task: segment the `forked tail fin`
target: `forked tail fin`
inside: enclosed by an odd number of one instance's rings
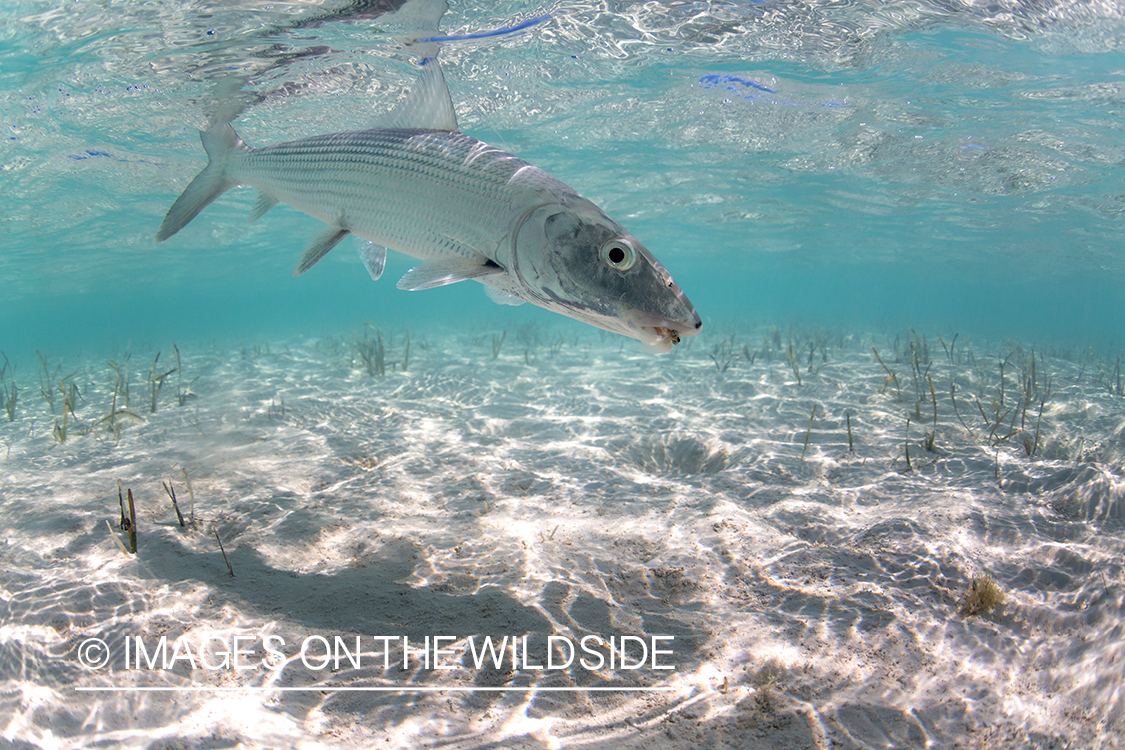
[[[158,243],[175,234],[218,197],[237,184],[228,180],[225,173],[230,154],[234,151],[246,151],[250,150],[241,140],[229,123],[224,122],[206,131],[200,131],[201,141],[209,160],[207,165],[191,182],[168,211],[155,237]]]

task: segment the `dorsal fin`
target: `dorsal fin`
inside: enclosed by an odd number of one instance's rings
[[[391,12],[379,16],[379,25],[393,34],[400,35],[403,41],[408,45],[416,41],[436,34],[439,29],[441,19],[448,9],[447,0],[409,0]]]
[[[375,126],[381,128],[419,128],[452,131],[459,131],[453,104],[440,65],[436,56],[436,44],[433,44],[435,55],[422,58],[419,64],[421,68],[421,75],[417,83],[410,91],[405,101],[386,117],[378,120]]]
[[[397,10],[380,18],[380,22],[401,38],[405,52],[418,59],[421,74],[403,102],[387,115],[376,118],[373,128],[415,128],[458,131],[455,112],[443,74],[437,59],[439,44],[431,38],[439,33],[440,22],[448,8],[446,0],[409,0]]]

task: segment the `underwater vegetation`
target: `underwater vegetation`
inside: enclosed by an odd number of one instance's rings
[[[927,337],[914,330],[888,337],[862,337],[829,330],[772,327],[753,332],[737,327],[723,334],[720,327],[709,346],[688,338],[668,358],[725,382],[757,382],[788,390],[804,404],[793,456],[802,462],[813,459],[831,443],[858,460],[875,458],[864,449],[874,420],[884,430],[897,419],[900,453],[890,458],[907,474],[935,464],[959,444],[987,449],[999,479],[1003,454],[1054,459],[1072,452],[1086,455],[1104,444],[1078,436],[1060,444],[1053,420],[1061,390],[1091,388],[1116,397],[1125,397],[1119,357],[1106,358],[1089,349],[1057,350],[1008,342],[981,349],[959,335]],[[187,372],[182,351],[173,343],[174,362],[162,365],[162,353],[157,351],[138,379],[130,352],[104,360],[106,380],[101,380],[90,362],[71,367],[37,350],[40,407],[29,404],[15,378],[16,364],[0,352],[0,400],[8,423],[24,422],[27,438],[46,427],[56,445],[87,435],[104,436],[116,445],[126,427],[144,422],[141,413],[157,414],[169,384],[176,383],[172,404],[183,409],[199,397],[194,389],[201,375]],[[350,338],[322,338],[316,343],[370,377],[430,371],[450,364],[448,352],[436,358],[423,337],[413,350],[409,331],[391,337],[370,321]],[[590,360],[590,340],[601,332],[582,337],[529,324],[471,336],[477,360],[521,364],[527,368]],[[873,372],[856,371],[857,383],[872,382],[880,399],[853,400],[845,390],[826,400],[819,395],[825,378],[839,378],[842,357],[853,363],[861,350],[867,350]],[[265,397],[262,409],[268,419],[283,417],[295,407],[277,395]],[[241,348],[246,361],[269,354],[268,345]],[[1061,385],[1056,368],[1069,361],[1077,368]],[[454,360],[473,361],[473,349],[467,349]],[[144,388],[143,407],[137,408],[137,387]]]
[[[375,377],[383,377],[386,373],[388,343],[384,341],[384,334],[369,321],[363,325],[375,333],[373,338],[367,330],[363,330],[363,335],[354,338],[354,350],[359,357],[368,376]],[[410,334],[407,330],[403,336],[401,368],[402,372],[408,370],[410,359]],[[398,361],[391,361],[391,370],[395,372],[398,368]]]
[[[949,408],[969,439],[997,451],[1006,444],[1017,444],[1029,458],[1035,456],[1041,448],[1043,416],[1053,394],[1051,376],[1043,371],[1042,357],[1035,350],[1009,343],[1007,352],[995,354],[996,370],[992,370],[987,360],[979,360],[970,346],[956,347],[959,336],[955,334],[948,345],[940,335],[936,338],[944,353],[945,371],[943,393],[948,395]],[[899,371],[887,364],[874,343],[869,346],[875,360],[886,375],[880,392],[888,393],[893,385],[894,400],[911,405],[906,416],[904,456],[907,471],[913,470],[909,451],[911,422],[924,425],[929,421],[929,429],[924,429],[921,446],[928,455],[939,451],[939,396],[935,378],[940,378],[929,340],[912,329],[907,336],[896,336],[890,347],[894,355],[893,362],[906,369],[906,387],[900,382]],[[973,424],[979,414],[980,421]]]
[[[15,418],[19,390],[14,379],[14,369],[4,352],[0,352],[0,357],[3,357],[4,362],[0,369],[0,401],[3,405],[8,421],[13,422]]]
[[[844,455],[861,460],[875,459],[864,448],[867,430],[876,423],[882,432],[897,420],[899,453],[890,460],[907,474],[936,465],[963,446],[986,451],[992,461],[994,478],[1001,479],[1004,456],[1038,460],[1047,452],[1047,459],[1090,457],[1089,448],[1110,449],[1103,457],[1113,463],[1125,452],[1116,443],[1060,436],[1053,416],[1068,410],[1064,405],[1077,394],[1089,390],[1118,397],[1125,395],[1121,382],[1119,358],[1102,356],[1091,348],[1033,347],[1009,341],[984,347],[972,344],[959,334],[928,337],[914,330],[886,337],[864,337],[832,331],[772,328],[756,332],[718,327],[712,344],[701,353],[702,342],[686,341],[672,357],[709,364],[713,376],[729,383],[755,381],[792,389],[793,397],[804,401],[804,415],[796,434],[794,457],[799,461],[811,459],[818,445],[841,446]],[[875,386],[879,399],[872,399],[859,384],[871,381],[855,369],[858,380],[849,385],[841,381],[844,359],[853,369],[858,348],[866,350],[878,376]],[[846,389],[833,394],[829,402],[816,400],[830,382]],[[1061,382],[1059,367],[1068,372]]]
[[[989,575],[985,574],[973,578],[968,589],[963,596],[960,607],[960,613],[966,617],[990,613],[1004,603],[1004,594],[993,578]]]
[[[194,378],[185,386],[183,382],[182,374],[183,370],[180,352],[177,345],[173,344],[176,360],[177,388],[176,399],[179,406],[183,407],[189,399],[195,398],[195,394],[191,392],[190,387],[198,380],[198,376]]]
[[[105,522],[111,538],[125,556],[138,555],[138,538],[137,505],[132,488],[125,488],[119,479],[117,487],[119,518],[117,529],[125,534],[125,541],[117,534],[108,519]],[[186,468],[181,467],[182,481],[188,492],[189,498],[188,516],[186,519],[180,508],[176,494],[173,480],[161,481],[161,485],[166,495],[170,500],[179,527],[188,532],[194,532],[197,528],[194,491]],[[212,527],[211,532],[215,539],[230,576],[234,576],[233,568],[227,556],[216,528]]]
[[[1057,361],[1074,361],[1079,370],[1067,377],[1071,385],[1085,383],[1113,396],[1125,397],[1119,358],[1107,359],[1089,349],[1045,350],[1009,342],[982,351],[958,334],[929,338],[912,329],[881,341],[828,330],[773,327],[754,333],[741,329],[714,334],[710,346],[688,339],[669,358],[695,368],[705,362],[713,376],[729,382],[763,378],[804,400],[804,416],[797,431],[796,459],[809,460],[827,434],[857,460],[865,457],[865,430],[871,426],[872,406],[898,405],[900,453],[891,459],[908,473],[933,464],[958,443],[981,447],[989,451],[999,478],[1002,452],[1017,452],[1029,460],[1071,449],[1088,452],[1095,444],[1082,438],[1064,447],[1053,441],[1053,405],[1060,392]],[[0,399],[8,424],[24,419],[29,437],[46,424],[55,444],[92,434],[109,437],[115,445],[128,425],[143,423],[141,412],[156,414],[168,384],[175,382],[174,404],[182,409],[198,397],[193,389],[201,375],[187,373],[181,349],[173,343],[174,362],[162,366],[162,353],[157,351],[138,379],[130,352],[105,360],[107,381],[100,381],[89,363],[69,368],[37,350],[41,412],[28,403],[15,379],[16,365],[7,355],[0,356]],[[370,321],[350,339],[320,338],[316,347],[334,352],[371,378],[444,366],[444,357],[434,360],[423,338],[417,363],[409,331],[390,338]],[[472,335],[473,345],[486,347],[479,357],[496,362],[518,359],[527,369],[566,360],[566,355],[590,360],[590,338],[557,332],[528,324],[492,333]],[[823,375],[837,376],[841,356],[856,357],[857,347],[867,350],[875,371],[877,394],[888,401],[848,402],[847,392],[823,402],[816,393]],[[294,406],[275,396],[266,398],[266,417],[283,417]],[[244,360],[268,354],[268,345],[242,348]],[[144,387],[143,408],[137,410],[137,386]],[[504,346],[513,340],[516,344],[510,355]]]
[[[492,359],[494,360],[498,358],[502,347],[507,335],[507,330],[504,330],[498,337],[497,334],[492,334],[491,343]]]
[[[156,412],[159,395],[164,383],[165,379],[170,375],[178,372],[178,368],[173,368],[157,375],[157,369],[161,353],[158,351],[154,359],[151,371],[148,377],[148,381],[150,389],[150,413]]]
[[[39,366],[38,381],[40,398],[49,415],[51,437],[56,444],[63,444],[77,436],[108,435],[117,444],[126,425],[145,421],[134,408],[134,378],[130,368],[132,354],[127,352],[119,358],[106,360],[108,380],[103,385],[91,376],[90,366],[86,363],[64,375],[63,363],[53,363],[50,356],[36,350]],[[146,406],[150,414],[156,413],[163,387],[171,375],[176,374],[176,403],[183,408],[195,395],[190,388],[199,378],[184,382],[182,361],[178,346],[174,345],[176,367],[162,369],[159,365],[161,353],[157,351],[144,382],[148,387]],[[0,399],[8,422],[15,423],[20,415],[20,390],[14,378],[15,366],[4,353],[0,352],[3,362],[0,366]],[[26,437],[35,436],[37,414],[26,405],[22,412],[29,422]],[[102,397],[108,400],[108,407],[99,408],[95,402]]]
[[[377,376],[382,377],[385,373],[385,348],[382,333],[376,328],[374,339],[365,331],[362,338],[357,338],[355,345],[357,353],[363,363],[368,376]]]

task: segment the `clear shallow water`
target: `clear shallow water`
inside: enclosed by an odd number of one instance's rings
[[[222,99],[245,107],[235,125],[251,146],[364,125],[398,101],[414,74],[394,35],[361,3],[73,3],[0,4],[0,111],[4,124],[0,210],[0,341],[21,394],[13,421],[0,412],[0,525],[5,531],[0,627],[3,737],[40,744],[446,745],[741,746],[747,735],[771,746],[953,746],[971,736],[993,747],[1115,746],[1121,742],[1123,405],[1118,356],[1123,347],[1123,18],[1112,3],[674,3],[453,6],[442,29],[462,36],[552,14],[525,34],[447,44],[441,53],[463,130],[538,164],[596,201],[643,240],[676,276],[704,318],[704,332],[664,358],[545,311],[495,307],[474,283],[410,294],[393,287],[410,262],[393,254],[384,280],[373,284],[346,245],[297,280],[289,272],[318,223],[282,206],[250,226],[251,191],[230,191],[168,243],[151,242],[164,212],[205,160],[196,135]],[[76,696],[73,687],[168,677],[91,673],[74,664],[83,637],[168,633],[198,640],[213,632],[350,633],[382,628],[424,635],[430,622],[483,634],[605,633],[616,628],[675,633],[684,647],[668,701],[553,699],[455,700],[254,694],[183,699]],[[107,536],[119,478],[138,491],[144,552],[123,559]],[[377,380],[364,371],[356,346],[366,320],[383,329],[397,366],[411,331],[411,366]],[[339,677],[353,684],[495,685],[504,675],[353,671]],[[196,528],[173,527],[158,484],[190,470],[201,498]],[[986,571],[1001,581],[1009,601],[991,618],[956,614],[970,578]],[[173,340],[183,352],[190,397],[179,405],[170,379],[155,411],[146,411],[154,356],[168,364]],[[81,394],[68,418],[41,396],[37,351]],[[105,422],[115,393],[108,365],[126,363],[134,413]],[[664,676],[571,672],[568,680],[659,682]],[[210,534],[223,537],[240,577],[230,582]],[[294,668],[278,678],[297,686],[330,678]],[[174,679],[222,682],[228,675],[180,673]]]

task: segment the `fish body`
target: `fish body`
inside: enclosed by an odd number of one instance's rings
[[[416,95],[389,118],[388,126],[311,137],[256,149],[246,146],[227,122],[200,133],[210,162],[171,207],[157,233],[157,242],[174,235],[220,194],[235,186],[253,186],[261,192],[250,218],[255,221],[280,201],[324,222],[327,228],[310,243],[293,274],[303,274],[349,233],[373,243],[360,254],[374,279],[382,272],[386,247],[422,260],[397,283],[401,289],[419,290],[472,279],[485,285],[492,300],[505,304],[532,303],[663,349],[700,330],[701,319],[669,273],[637,239],[582,195],[528,162],[458,131],[445,84],[435,58],[429,60]],[[412,127],[416,121],[432,122],[433,127]]]

